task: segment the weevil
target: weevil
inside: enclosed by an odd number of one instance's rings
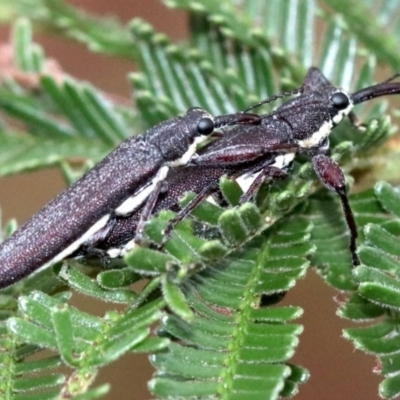
[[[137,230],[141,224],[141,215],[156,212],[162,209],[176,209],[178,197],[186,191],[193,191],[197,194],[193,201],[181,210],[166,230],[165,240],[175,224],[186,216],[201,200],[218,191],[218,183],[221,176],[225,175],[236,179],[245,190],[241,202],[247,201],[255,194],[266,179],[278,179],[286,177],[297,154],[304,153],[311,157],[313,166],[322,183],[329,189],[337,192],[341,198],[347,223],[350,229],[350,248],[355,266],[359,263],[356,251],[357,230],[347,197],[344,175],[338,164],[328,157],[330,131],[347,115],[353,121],[357,120],[351,110],[353,106],[376,97],[400,93],[400,84],[391,82],[394,77],[384,82],[350,94],[331,84],[317,68],[310,68],[301,90],[293,90],[300,95],[288,101],[269,114],[256,117],[244,114],[220,117],[219,126],[242,123],[201,151],[194,157],[185,159],[186,166],[171,171],[165,179],[158,175],[163,166],[169,166],[164,157],[156,167],[151,159],[153,171],[138,184],[130,195],[124,193],[108,210],[104,219],[94,219],[95,223],[76,240],[76,234],[70,236],[63,225],[58,232],[64,245],[45,263],[55,262],[68,256],[94,255],[118,257],[134,246]],[[0,286],[4,287],[22,278],[43,265],[43,251],[33,239],[33,244],[15,261],[0,266]],[[43,231],[46,238],[46,226],[30,222],[22,235],[16,233],[17,239],[9,238],[11,250],[4,252],[4,244],[0,249],[0,261],[10,259],[13,247],[17,242],[22,250],[29,242],[29,236],[36,236]],[[117,168],[110,165],[113,171],[123,171],[127,169],[121,159]],[[79,217],[74,209],[63,210],[64,218],[70,210],[73,221]],[[115,212],[132,203],[136,206],[129,208],[130,212]],[[65,246],[62,235],[67,235],[73,244]],[[145,196],[140,194],[150,185],[151,189]],[[114,174],[111,180],[120,178]],[[178,135],[173,137],[179,144]],[[39,244],[46,245],[42,238]],[[37,253],[42,257],[38,262]]]
[[[261,122],[257,125],[235,126],[226,134],[200,151],[184,168],[173,171],[164,182],[165,190],[153,208],[155,212],[165,209],[178,210],[177,201],[184,192],[191,191],[196,193],[196,197],[180,211],[167,227],[163,241],[165,243],[174,225],[185,217],[199,202],[218,191],[220,178],[224,175],[237,180],[244,192],[240,203],[250,200],[256,193],[265,180],[272,181],[285,178],[289,174],[295,156],[301,153],[310,156],[312,166],[323,185],[339,194],[350,234],[350,249],[353,265],[358,265],[359,261],[356,251],[357,228],[347,196],[345,177],[339,165],[329,157],[329,135],[334,127],[347,115],[354,124],[356,118],[352,111],[353,106],[380,96],[400,93],[400,83],[391,82],[397,75],[382,83],[368,87],[350,94],[330,83],[317,68],[311,68],[307,73],[301,90],[297,90],[299,96],[288,101],[269,114],[260,116]],[[97,253],[110,257],[116,257],[124,254],[135,245],[133,239],[138,221],[138,214],[130,218],[118,219],[108,235],[95,242],[80,248],[80,256]]]
[[[0,245],[0,288],[13,284],[34,271],[62,260],[70,255],[84,243],[94,237],[105,237],[118,219],[130,216],[145,203],[154,204],[169,170],[187,164],[195,152],[197,145],[213,134],[216,129],[232,124],[258,123],[259,117],[253,114],[243,113],[223,115],[214,118],[204,110],[196,107],[188,110],[185,115],[162,122],[141,135],[128,138],[81,178],[44,207],[12,235]],[[151,214],[151,208],[146,211]]]

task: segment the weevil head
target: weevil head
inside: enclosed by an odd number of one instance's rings
[[[203,136],[207,136],[213,133],[215,128],[214,118],[210,114],[204,110],[198,107],[191,107],[186,113],[184,117],[188,129],[189,137],[194,141],[196,137]]]
[[[287,102],[280,107],[273,113],[276,119],[282,119],[289,127],[290,135],[290,139],[296,143],[305,151],[323,148],[328,142],[328,138],[331,131],[334,127],[342,121],[345,116],[349,114],[353,107],[354,103],[350,96],[342,89],[330,83],[322,73],[316,68],[311,68],[308,73],[305,79],[301,95]]]
[[[171,119],[161,124],[162,128],[157,135],[152,135],[151,143],[156,144],[162,154],[163,159],[167,162],[169,166],[176,166],[185,165],[195,153],[198,146],[203,142],[214,132],[215,126],[214,119],[209,113],[198,107],[192,107],[183,116]]]

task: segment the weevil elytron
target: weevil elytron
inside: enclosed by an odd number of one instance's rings
[[[297,153],[304,153],[311,156],[314,169],[322,182],[328,189],[336,191],[341,198],[350,232],[350,248],[355,266],[359,263],[356,251],[357,230],[347,198],[344,176],[339,166],[326,154],[329,148],[329,133],[346,115],[355,120],[351,111],[354,105],[379,96],[400,93],[400,84],[387,81],[350,94],[331,84],[317,68],[311,68],[306,77],[299,96],[288,101],[271,113],[258,118],[239,114],[233,117],[220,117],[225,125],[243,122],[188,161],[189,157],[185,158],[186,167],[175,169],[166,176],[160,173],[169,164],[163,156],[156,164],[152,158],[150,164],[151,173],[145,175],[143,167],[142,179],[129,194],[116,192],[118,200],[112,200],[105,214],[95,216],[85,229],[77,229],[80,206],[82,204],[82,218],[85,219],[86,203],[74,200],[74,207],[66,206],[68,196],[72,195],[79,199],[79,191],[68,189],[60,202],[61,195],[48,205],[53,212],[58,210],[53,204],[62,204],[60,211],[66,218],[70,216],[73,221],[71,225],[74,235],[70,234],[62,223],[57,233],[60,237],[57,250],[51,257],[40,246],[46,247],[46,239],[29,244],[30,235],[36,237],[41,234],[46,237],[46,225],[42,221],[46,214],[46,208],[33,217],[27,228],[23,227],[0,247],[0,287],[6,286],[51,262],[55,262],[71,255],[95,254],[96,250],[111,257],[120,256],[133,246],[143,209],[149,214],[164,208],[176,208],[177,197],[184,192],[190,190],[198,194],[193,202],[179,212],[175,222],[181,219],[200,201],[217,190],[220,177],[226,175],[237,179],[245,189],[242,202],[251,199],[265,179],[285,178]],[[116,165],[112,165],[112,159],[106,158],[95,170],[81,178],[87,186],[86,196],[96,205],[96,200],[89,197],[100,190],[89,181],[93,178],[105,191],[110,180],[121,179],[115,173],[128,170],[122,159],[118,159]],[[103,182],[97,176],[107,165],[114,174]],[[187,144],[179,155],[169,158],[174,163],[187,153]],[[174,135],[168,146],[171,152],[175,149],[171,143],[182,140],[180,135]],[[146,158],[148,150],[140,150],[140,157]],[[157,140],[165,141],[157,131]],[[124,145],[115,151],[127,151]],[[146,167],[148,162],[144,159],[142,164]],[[148,193],[141,195],[149,186]],[[23,250],[22,257],[17,253]],[[70,240],[63,239],[63,234]]]
[[[10,237],[0,245],[0,287],[8,286],[37,269],[57,262],[66,258],[94,235],[106,235],[118,218],[123,218],[132,214],[147,201],[154,203],[163,181],[171,168],[185,165],[196,151],[196,146],[213,133],[215,129],[231,124],[240,123],[257,123],[259,118],[252,114],[241,113],[221,116],[215,118],[200,108],[192,108],[183,116],[160,123],[142,135],[128,138],[98,164],[70,187],[59,195],[36,214]]]
[[[317,68],[311,68],[306,77],[299,97],[290,100],[271,113],[260,117],[262,122],[258,125],[234,126],[228,133],[199,152],[186,167],[173,171],[165,181],[165,191],[160,197],[154,208],[154,213],[164,209],[178,210],[177,201],[184,192],[191,191],[198,195],[185,207],[181,210],[167,228],[164,237],[164,243],[174,224],[183,219],[201,200],[218,191],[220,178],[224,175],[237,180],[244,190],[241,202],[247,201],[256,193],[263,182],[267,179],[271,181],[287,177],[296,154],[305,153],[311,157],[312,166],[325,187],[336,192],[340,197],[350,234],[350,249],[354,266],[359,264],[356,248],[357,229],[347,196],[344,175],[338,164],[327,155],[329,147],[329,133],[347,114],[353,122],[356,118],[352,113],[353,106],[379,96],[400,93],[400,84],[387,81],[350,94],[331,84]],[[118,219],[106,237],[98,238],[80,248],[80,255],[101,254],[111,257],[120,256],[133,247],[135,234],[138,222],[138,215],[134,215],[130,218]]]

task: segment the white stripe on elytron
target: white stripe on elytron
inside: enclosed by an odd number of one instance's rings
[[[209,136],[204,135],[200,135],[195,138],[193,142],[189,147],[187,151],[184,153],[182,157],[176,160],[175,160],[168,163],[166,164],[171,167],[175,167],[185,165],[188,163],[195,153],[199,144],[205,141],[208,137]]]
[[[185,165],[188,163],[195,153],[198,145],[207,139],[207,135],[201,135],[196,137],[188,149],[181,158],[172,162],[161,168],[151,182],[151,183],[141,188],[141,190],[123,202],[115,211],[117,215],[123,216],[131,213],[142,205],[151,193],[157,183],[165,179],[168,173],[169,167],[175,167]],[[107,253],[112,259],[124,255],[135,247],[134,239],[133,239],[120,248],[113,248],[108,250]]]
[[[179,159],[169,163],[167,165],[160,168],[157,174],[150,183],[140,188],[135,194],[124,201],[115,211],[117,215],[123,216],[127,215],[131,213],[141,206],[148,197],[153,190],[156,184],[166,178],[170,166],[171,167],[175,167],[187,164],[192,157],[196,150],[198,144],[204,141],[208,136],[202,135],[195,138],[194,142],[190,145],[188,149],[183,156]]]
[[[58,254],[51,260],[40,268],[44,268],[63,260],[75,251],[84,243],[94,235],[98,232],[105,227],[110,217],[110,213],[101,218],[87,230],[84,234],[65,249]]]
[[[116,215],[121,216],[125,216],[130,214],[141,206],[150,195],[154,189],[158,182],[163,181],[166,177],[170,167],[164,166],[159,169],[159,170],[155,177],[153,178],[149,184],[143,186],[131,196],[124,201],[121,205],[117,207],[115,211]]]
[[[125,215],[130,213],[143,204],[143,203],[148,197],[158,182],[164,180],[168,172],[169,168],[164,166],[159,170],[157,174],[152,180],[150,184],[143,187],[137,192],[122,203],[115,211],[117,215]],[[109,213],[100,219],[87,231],[78,239],[60,253],[44,266],[52,265],[62,260],[71,254],[98,232],[105,227],[110,217]],[[118,257],[119,253],[115,255],[109,255],[111,258]],[[117,249],[110,249],[107,253],[111,251],[112,254],[116,254],[111,250],[119,250]]]

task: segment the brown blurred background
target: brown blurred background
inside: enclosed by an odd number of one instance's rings
[[[342,320],[335,316],[336,306],[333,297],[338,294],[326,286],[313,271],[309,271],[307,277],[302,281],[285,297],[284,304],[299,305],[304,308],[305,314],[298,322],[304,325],[305,329],[301,337],[300,345],[292,361],[306,367],[311,373],[310,381],[300,387],[300,394],[294,398],[301,400],[320,400],[355,399],[372,400],[378,398],[377,389],[381,379],[371,371],[376,365],[375,359],[355,350],[352,345],[341,337],[341,329],[351,326],[349,322]],[[87,80],[104,90],[130,99],[130,89],[125,75],[136,67],[128,62],[88,52],[85,47],[56,37],[50,37],[35,32],[35,41],[41,43],[47,55],[58,60],[66,72],[80,79]],[[63,189],[64,185],[60,172],[54,169],[14,177],[0,178],[0,202],[4,221],[15,216],[20,224],[28,218]],[[187,34],[187,19],[185,13],[167,9],[157,0],[120,0],[116,1],[104,0],[88,1],[70,0],[68,1],[98,15],[117,15],[124,23],[135,17],[140,17],[148,21],[158,30],[166,33],[174,40],[184,39]],[[147,381],[153,372],[146,357],[127,355],[100,373],[99,381],[112,383],[112,389],[106,399],[133,400],[144,400],[152,398],[147,390]],[[83,299],[76,296],[81,308],[98,307],[98,303],[92,304],[87,298]],[[8,28],[0,26],[0,42],[7,41],[9,34]],[[100,316],[104,310],[96,309],[96,314]]]

